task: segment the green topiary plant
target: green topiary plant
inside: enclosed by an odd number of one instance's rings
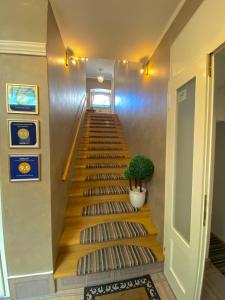
[[[154,172],[154,165],[152,161],[146,157],[141,155],[136,155],[131,161],[129,167],[125,170],[124,174],[128,181],[129,179],[131,191],[132,189],[132,180],[136,181],[135,182],[135,187],[136,189],[139,184],[140,190],[141,193],[142,191],[142,184],[143,180],[148,179],[146,178],[151,178]]]

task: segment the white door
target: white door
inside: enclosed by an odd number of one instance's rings
[[[195,300],[200,299],[200,296],[205,259],[205,249],[204,245],[206,238],[206,233],[204,221],[205,211],[207,196],[205,192],[205,165],[206,161],[205,152],[208,96],[207,57],[202,57],[206,62],[189,63],[187,68],[180,73],[175,77],[171,78],[169,84],[168,107],[167,132],[166,170],[165,217],[164,243],[165,251],[165,274],[178,300]]]

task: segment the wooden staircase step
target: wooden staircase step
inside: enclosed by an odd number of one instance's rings
[[[69,188],[72,188],[80,190],[80,189],[85,190],[89,188],[92,188],[98,186],[111,186],[115,184],[116,183],[120,185],[124,185],[128,186],[129,184],[128,180],[124,179],[120,179],[119,181],[118,179],[116,180],[98,181],[73,181],[71,185],[73,186]]]
[[[98,249],[102,249],[104,247],[109,247],[118,244],[118,241],[112,241],[105,243],[98,243],[90,245],[77,245],[70,248],[62,248],[57,261],[56,269],[54,275],[54,279],[77,275],[77,263],[80,257]],[[119,243],[121,245],[136,245],[145,247],[149,247],[152,251],[158,262],[162,262],[164,258],[162,248],[158,242],[153,238],[154,237],[149,236],[147,237],[138,238],[134,239],[120,240]]]
[[[118,183],[114,181],[113,184],[110,184],[110,182],[105,183],[107,184],[102,185],[102,182],[101,184],[97,186],[96,184],[92,187],[88,188],[86,187],[82,187],[78,188],[74,182],[70,185],[69,190],[69,192],[76,196],[86,196],[92,197],[92,196],[97,194],[100,198],[102,195],[106,195],[106,193],[108,193],[107,195],[113,195],[122,194],[126,194],[126,191],[124,190],[128,189],[128,182],[125,180],[121,180],[117,182],[121,183],[119,184],[121,185],[117,184]],[[98,190],[101,189],[99,192],[99,194],[98,195]]]
[[[106,215],[86,217],[78,217],[74,218],[66,217],[65,220],[65,226],[64,231],[61,237],[60,243],[60,247],[65,247],[80,244],[80,232],[86,228],[99,224],[116,221],[137,222],[144,225],[150,235],[156,236],[157,232],[155,227],[150,220],[148,212],[142,212],[138,213],[132,213],[122,214]]]
[[[107,201],[102,201],[103,202],[95,201],[91,200],[93,199],[88,199],[88,200],[77,202],[74,203],[74,202],[69,201],[66,212],[65,217],[69,217],[82,216],[82,210],[88,206],[102,203],[106,203]],[[149,205],[144,205],[139,211],[147,211],[149,214],[150,210],[148,206]],[[127,199],[123,200],[118,199],[117,201],[109,200],[108,201],[109,202],[120,202],[129,203]],[[107,215],[109,215],[108,213]]]
[[[87,150],[92,149],[94,150],[99,149],[100,151],[105,149],[110,151],[111,149],[126,150],[128,149],[128,145],[125,143],[116,144],[114,143],[110,144],[106,143],[102,144],[104,143],[99,144],[97,143],[81,143],[79,146],[79,150]],[[93,149],[94,148],[96,149]]]
[[[78,162],[75,166],[75,169],[97,169],[101,172],[102,169],[122,168],[126,168],[128,167],[128,163],[122,162],[106,162],[100,161],[102,162],[92,163],[94,162],[89,162],[85,164],[78,164]]]
[[[102,183],[102,182],[107,181],[107,182],[111,180],[111,181],[120,180],[125,180],[126,178],[124,174],[125,173],[121,173],[121,174],[113,172],[114,173],[102,173],[100,169],[99,171],[100,172],[95,174],[84,176],[85,177],[78,176],[74,176],[71,181],[73,182],[75,181],[79,183],[80,182],[98,182],[98,181]]]
[[[116,163],[129,164],[130,160],[130,158],[97,158],[78,158],[76,161],[77,164],[81,166],[86,166],[87,164],[96,163]]]
[[[129,201],[129,196],[128,194],[114,195],[95,196],[90,197],[84,196],[76,196],[72,193],[70,191],[69,196],[69,202],[74,203],[84,202],[84,200],[86,204],[86,201],[90,201],[94,203],[94,201],[102,202],[107,201]]]
[[[81,177],[85,176],[98,174],[100,173],[105,174],[109,173],[122,174],[124,173],[125,167],[121,168],[100,168],[102,169],[96,168],[98,169],[90,168],[82,168],[76,169],[75,167],[75,172],[74,179],[77,176]]]

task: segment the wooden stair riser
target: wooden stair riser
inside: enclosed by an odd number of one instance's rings
[[[88,201],[92,201],[94,204],[94,201],[102,202],[109,201],[129,201],[129,196],[128,194],[116,195],[105,195],[100,197],[98,196],[86,197],[88,196],[74,196],[73,193],[70,192],[69,195],[69,202],[72,203],[76,203],[83,202],[81,203]]]

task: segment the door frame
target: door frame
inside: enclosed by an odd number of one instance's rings
[[[195,99],[199,98],[199,91],[201,96],[204,95],[195,108],[199,113],[202,101],[206,101],[202,114],[195,115],[195,129],[199,129],[194,132],[194,146],[199,133],[203,134],[203,142],[198,149],[204,155],[200,157],[198,153],[193,158],[193,171],[195,175],[199,172],[196,167],[196,156],[201,160],[201,164],[200,175],[202,179],[202,186],[196,189],[195,177],[192,178],[192,185],[195,189],[195,196],[198,196],[199,201],[198,206],[198,215],[201,216],[201,221],[198,226],[200,240],[197,247],[199,252],[195,264],[197,267],[195,271],[197,282],[195,285],[194,295],[194,299],[199,299],[200,298],[204,267],[205,265],[205,246],[207,234],[207,222],[203,225],[203,219],[205,216],[207,221],[206,208],[204,202],[204,195],[206,195],[206,186],[207,152],[204,150],[207,143],[208,129],[208,117],[211,88],[211,77],[209,77],[208,68],[208,64],[210,56],[204,55],[206,56],[202,56],[202,65],[204,64],[207,78],[203,78],[201,68],[195,66],[194,60],[191,64],[189,62],[186,68],[182,73],[170,78],[168,93],[168,100],[167,113],[168,111],[167,128],[166,175],[166,196],[171,198],[170,203],[166,200],[165,205],[165,224],[164,228],[165,232],[164,241],[164,246],[166,250],[165,256],[168,251],[170,256],[170,245],[166,243],[169,241],[170,229],[172,236],[173,226],[169,227],[172,223],[172,216],[174,191],[175,153],[175,145],[171,146],[172,141],[176,141],[176,110],[175,101],[172,107],[173,110],[171,112],[171,98],[175,99],[176,95],[174,87],[183,85],[196,76],[196,82]],[[169,267],[171,265],[167,265],[168,269],[171,271],[167,274],[169,281],[173,282],[174,287],[177,286],[177,292],[182,289],[182,285],[179,286],[179,280]],[[196,222],[197,218],[196,214],[193,208],[194,203],[192,201],[192,213],[191,220]],[[190,248],[190,253],[197,241],[192,234],[192,248]],[[204,123],[201,127],[198,123],[197,116],[200,116],[200,121]],[[167,263],[171,262],[169,257]],[[176,280],[174,281],[173,276]],[[177,232],[175,228],[173,229]]]
[[[215,66],[214,61],[215,55],[220,49],[225,47],[225,42],[216,48],[211,53],[207,55],[208,64],[206,78],[206,103],[205,142],[204,169],[202,188],[204,192],[207,197],[205,200],[203,213],[205,220],[205,226],[201,226],[200,237],[200,241],[198,267],[198,273],[196,282],[195,299],[200,299],[202,290],[203,281],[203,277],[205,266],[206,260],[208,256],[210,235],[212,210],[213,196],[214,168],[215,150],[215,108],[214,85],[214,76],[215,72],[214,68]],[[170,172],[166,171],[166,176],[170,176]],[[168,88],[168,100],[170,96],[170,91]],[[165,237],[164,239],[164,246],[165,244]],[[166,228],[165,233],[166,235]]]
[[[209,251],[210,241],[211,228],[213,203],[213,194],[214,178],[215,156],[216,129],[216,125],[215,102],[215,86],[214,88],[215,80],[215,55],[220,51],[225,48],[225,42],[222,44],[211,53],[211,91],[209,109],[209,121],[210,125],[208,129],[208,140],[209,142],[207,151],[208,157],[208,166],[209,164],[208,173],[208,182],[207,180],[208,193],[209,197],[208,198],[209,202],[208,207],[208,228],[206,244],[205,251],[205,259],[207,259]]]

